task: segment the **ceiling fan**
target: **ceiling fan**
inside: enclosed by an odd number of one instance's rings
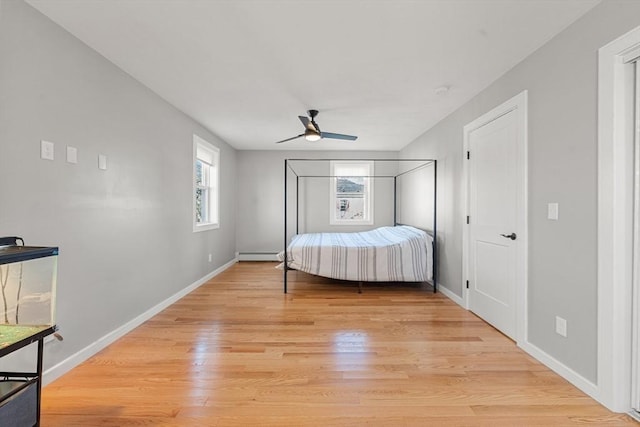
[[[315,121],[315,118],[318,114],[318,110],[309,110],[308,112],[310,119],[304,116],[298,116],[305,128],[305,132],[299,135],[279,141],[275,143],[281,143],[297,139],[298,138],[303,137],[308,141],[317,141],[323,138],[353,141],[357,139],[357,136],[325,132],[321,131],[318,125]]]

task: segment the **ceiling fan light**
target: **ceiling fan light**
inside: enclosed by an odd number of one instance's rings
[[[309,129],[308,128],[305,132],[305,136],[304,136],[306,140],[312,142],[317,141],[321,139],[321,135],[320,134]]]

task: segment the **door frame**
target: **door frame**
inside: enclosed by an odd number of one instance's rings
[[[463,161],[463,189],[462,193],[463,219],[463,246],[462,269],[463,301],[465,309],[469,310],[469,292],[465,284],[469,277],[469,228],[465,222],[470,209],[469,196],[470,198],[469,166],[466,157],[469,150],[470,136],[473,131],[507,114],[515,111],[518,125],[516,154],[517,158],[517,209],[518,215],[515,232],[518,236],[516,275],[517,279],[515,308],[517,321],[515,334],[516,344],[524,344],[527,340],[527,324],[528,320],[527,305],[528,273],[528,166],[527,158],[528,152],[528,92],[525,90],[507,101],[464,126]]]
[[[640,312],[640,216],[640,153],[639,149],[640,145],[640,59],[633,64],[635,69],[634,126],[634,184],[633,251],[632,316],[632,320],[631,385],[630,406],[636,419],[640,421]]]
[[[632,79],[631,67],[624,63],[624,55],[640,46],[640,26],[599,49],[598,54],[598,224],[597,228],[598,248],[598,265],[597,288],[598,301],[597,318],[598,322],[597,339],[597,380],[598,400],[609,409],[616,412],[627,412],[631,410],[631,341],[633,261],[633,216],[633,132],[633,112],[629,98],[629,83]]]

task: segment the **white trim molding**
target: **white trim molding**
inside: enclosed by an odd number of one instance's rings
[[[536,346],[528,342],[517,345],[540,362],[567,380],[582,391],[591,397],[597,400],[598,398],[598,389],[596,385],[556,359]]]
[[[43,372],[43,384],[45,386],[60,377],[131,331],[163,310],[182,298],[208,281],[232,266],[238,261],[236,257],[220,267],[173,295],[131,320],[114,330],[108,333],[89,345],[50,368]]]
[[[633,67],[624,63],[624,57],[631,51],[640,47],[640,26],[599,49],[598,68],[598,269],[597,284],[598,306],[597,314],[598,326],[597,383],[599,394],[599,401],[612,411],[625,412],[630,411],[631,343],[631,309],[633,258],[632,254],[633,204],[633,107],[629,82],[633,81]]]
[[[513,111],[517,112],[518,128],[517,167],[518,178],[517,211],[521,214],[516,229],[519,243],[517,273],[519,285],[516,290],[516,300],[517,322],[515,336],[516,341],[519,345],[527,341],[528,306],[527,301],[528,277],[528,92],[525,90],[497,107],[479,117],[464,127],[463,159],[469,150],[469,142],[470,134],[475,130]],[[469,256],[468,252],[469,240],[469,230],[466,224],[466,217],[469,212],[469,166],[467,161],[463,160],[463,179],[462,204],[464,208],[463,219],[463,236],[462,283],[465,284],[468,279],[468,268]],[[462,306],[469,310],[469,291],[463,286]]]
[[[239,262],[246,261],[278,261],[277,254],[279,253],[275,252],[239,252],[238,259]]]
[[[440,283],[438,283],[438,285],[437,290],[445,296],[460,306],[466,309],[465,303],[464,299],[456,294],[448,288]]]

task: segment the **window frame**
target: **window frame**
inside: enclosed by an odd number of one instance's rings
[[[346,160],[337,160],[335,161],[330,161],[330,189],[329,193],[330,197],[330,208],[329,212],[330,218],[330,225],[374,225],[374,161]],[[365,177],[364,202],[364,207],[365,219],[346,219],[336,218],[336,203],[338,195],[337,190],[337,180],[339,176],[336,173],[336,166],[341,167],[366,167],[366,175],[361,175]]]
[[[220,149],[194,133],[193,137],[192,178],[192,207],[193,213],[192,218],[193,228],[193,232],[200,232],[220,228]],[[206,203],[207,214],[207,222],[197,222],[198,213],[196,193],[198,189],[206,190],[208,203]],[[197,165],[198,161],[209,167],[202,173],[206,176],[208,183],[202,185],[197,183]],[[199,149],[211,157],[211,164],[201,155],[199,156]]]

